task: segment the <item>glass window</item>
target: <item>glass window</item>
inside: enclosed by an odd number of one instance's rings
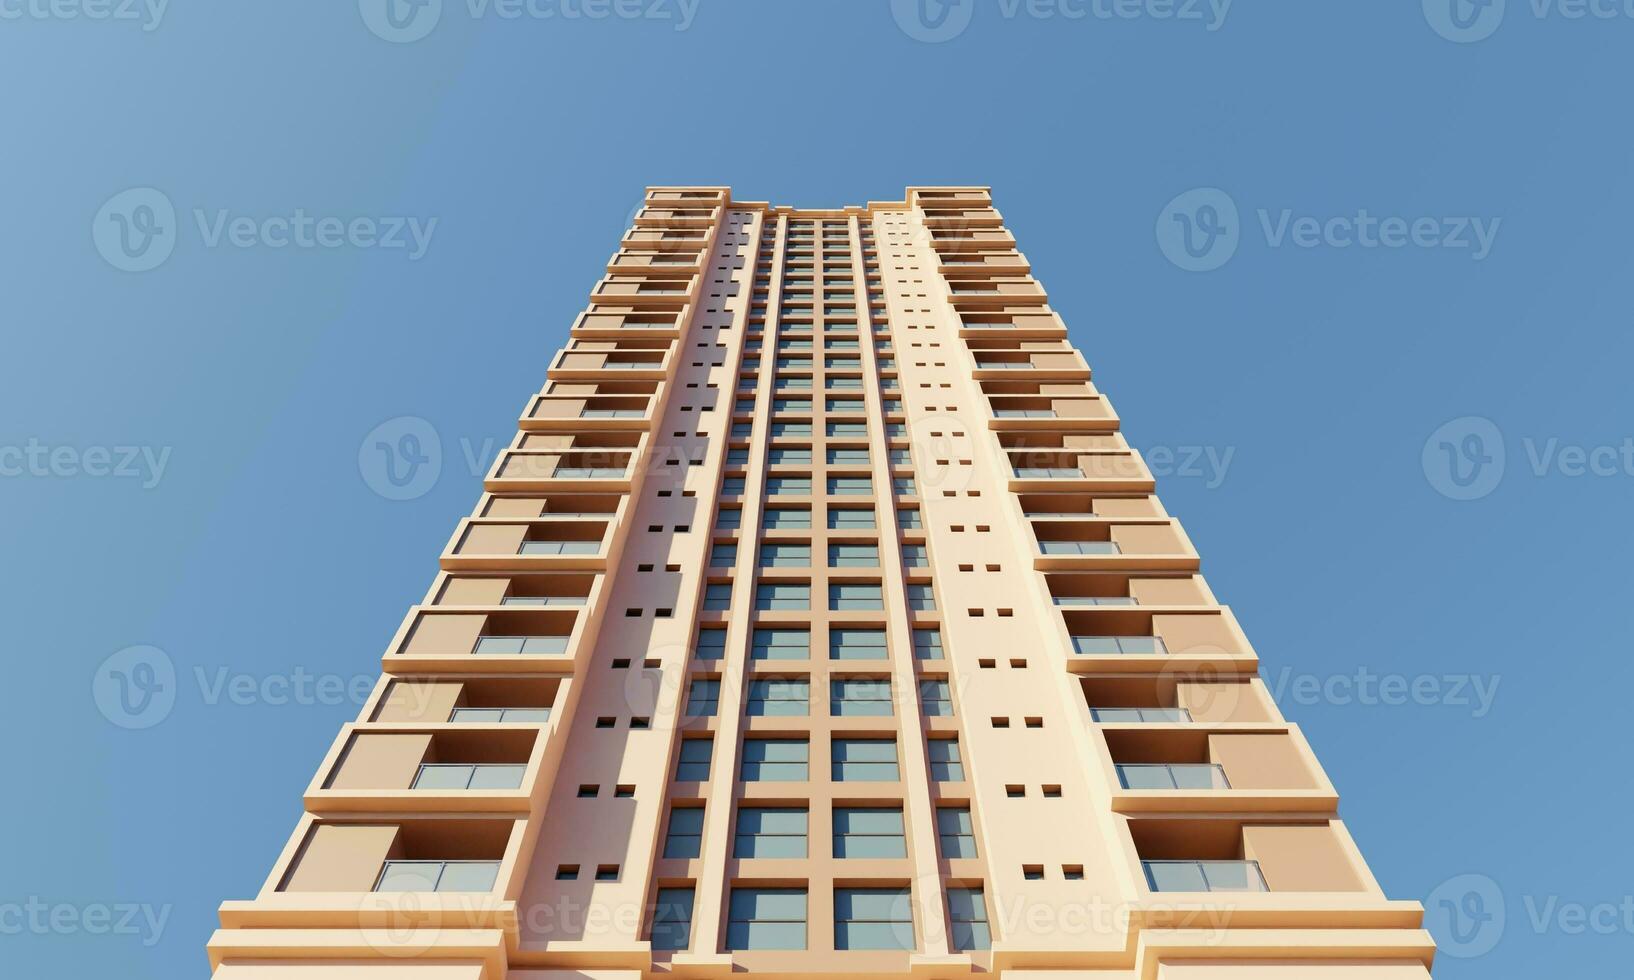
[[[568,637],[564,636],[481,636],[474,649],[474,655],[547,655],[566,653]]]
[[[955,949],[961,951],[991,948],[991,938],[983,890],[978,888],[949,888],[948,896],[951,939]]]
[[[689,887],[658,888],[652,921],[651,944],[654,950],[673,951],[686,949],[689,943],[694,900],[694,889]]]
[[[671,810],[663,854],[664,858],[698,858],[701,852],[701,837],[704,815],[703,807],[679,807]]]
[[[810,567],[811,548],[808,544],[775,543],[762,545],[760,553],[760,567]]]
[[[744,807],[738,811],[733,853],[734,858],[806,858],[808,813],[805,808],[770,808]]]
[[[771,428],[771,435],[775,438],[787,437],[794,438],[810,437],[812,433],[811,423],[799,422],[775,422]]]
[[[843,888],[835,890],[835,948],[845,950],[909,950],[916,949],[909,888]]]
[[[703,610],[729,610],[731,602],[731,583],[708,583],[706,587],[703,605]]]
[[[751,679],[745,713],[751,716],[785,717],[790,716],[804,716],[809,714],[809,681],[805,678],[782,679]]]
[[[885,859],[906,857],[903,812],[901,808],[857,807],[835,807],[833,811],[833,857],[840,858]]]
[[[737,548],[735,544],[714,544],[711,549],[709,565],[716,568],[731,567],[735,564]]]
[[[738,529],[741,525],[741,509],[737,507],[726,507],[719,510],[716,527],[723,530],[730,529]]]
[[[443,861],[427,860],[387,860],[384,864],[373,890],[379,892],[482,892],[491,891],[496,881],[500,862],[483,860]]]
[[[836,781],[896,781],[899,777],[895,740],[889,739],[865,739],[835,738],[832,743],[831,780]]]
[[[890,680],[883,678],[847,678],[831,680],[831,692],[830,715],[840,717],[887,717],[893,715],[893,707]]]
[[[909,476],[892,477],[892,487],[895,494],[907,496],[912,496],[917,494],[913,478]]]
[[[872,486],[871,479],[867,477],[832,477],[827,480],[827,493],[831,495],[858,495],[865,496],[872,494]]]
[[[729,907],[726,949],[730,951],[743,950],[802,950],[806,948],[806,918],[807,898],[805,889],[787,888],[740,888],[732,889]]]
[[[948,859],[978,857],[970,810],[966,807],[939,807],[936,812],[937,829],[943,858]]]
[[[765,524],[766,529],[809,529],[811,525],[811,514],[808,509],[800,508],[770,508],[766,511]]]
[[[883,609],[882,587],[876,583],[837,583],[829,586],[829,609],[834,610],[878,610]],[[912,605],[913,596],[912,592],[913,586],[909,585],[910,607],[915,608],[928,608]]]
[[[707,628],[699,631],[696,648],[696,657],[700,660],[712,661],[723,659],[726,633],[724,629]]]
[[[763,583],[757,587],[756,598],[756,608],[762,610],[808,610],[810,606],[810,588],[808,583]]]
[[[773,401],[774,412],[781,413],[810,413],[812,404],[810,398],[778,398]]]
[[[876,527],[874,509],[838,508],[831,507],[828,511],[828,528],[833,529],[872,529]]]
[[[942,638],[939,629],[914,629],[913,634],[914,655],[916,659],[925,660],[943,660]]]
[[[907,567],[928,567],[929,563],[926,546],[919,544],[903,544],[902,549],[902,556],[903,564]]]
[[[801,464],[810,464],[812,460],[810,449],[802,448],[771,448],[768,453],[768,463],[776,465]]]
[[[681,741],[675,778],[679,782],[701,782],[708,779],[711,765],[712,738],[692,738]]]
[[[948,717],[954,714],[948,681],[942,679],[924,680],[920,685],[920,695],[922,710],[927,717]]]
[[[871,544],[835,544],[829,546],[828,563],[830,567],[878,567],[879,563],[878,546]]]
[[[941,738],[928,740],[928,756],[933,780],[940,782],[962,782],[965,778],[959,744],[956,739]]]
[[[744,744],[741,779],[745,781],[806,781],[808,777],[809,743],[803,739],[747,739]]]
[[[718,680],[698,678],[692,680],[689,686],[687,705],[687,717],[710,717],[717,714],[718,708],[720,683]]]
[[[835,660],[883,660],[887,658],[885,630],[879,629],[834,628],[830,630],[830,643],[829,658]]]
[[[745,482],[743,478],[739,477],[728,477],[723,480],[721,492],[723,496],[738,496],[743,494],[745,489]]]
[[[866,422],[831,422],[826,425],[827,435],[831,438],[866,438],[867,434]]]
[[[923,583],[909,583],[906,588],[908,602],[910,609],[917,610],[932,611],[937,609],[931,585]]]
[[[897,510],[898,528],[906,530],[919,529],[923,528],[920,512],[916,507]]]
[[[767,496],[773,496],[792,495],[807,496],[811,495],[811,481],[809,477],[772,477],[767,480]]]
[[[807,629],[783,629],[763,628],[754,630],[751,654],[752,660],[804,660],[810,658],[810,635]]]
[[[836,448],[827,451],[827,460],[829,464],[844,465],[866,465],[870,463],[869,451],[865,448]]]

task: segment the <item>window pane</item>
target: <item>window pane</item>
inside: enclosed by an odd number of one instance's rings
[[[499,868],[499,861],[450,861],[445,864],[444,870],[435,890],[439,892],[487,892],[492,890],[496,881]]]
[[[695,891],[691,888],[660,888],[657,893],[651,933],[651,940],[653,949],[670,951],[686,949],[689,940]]]

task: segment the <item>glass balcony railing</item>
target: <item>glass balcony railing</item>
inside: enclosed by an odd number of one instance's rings
[[[1164,642],[1160,637],[1150,636],[1072,636],[1074,652],[1084,655],[1165,655],[1169,653]]]
[[[456,707],[448,719],[449,723],[502,724],[535,724],[548,722],[551,712],[550,708],[496,708]]]
[[[501,601],[501,605],[514,606],[582,606],[586,604],[588,598],[584,596],[504,596]]]
[[[1025,419],[1036,418],[1057,418],[1056,412],[1052,409],[994,409],[994,417],[999,418],[1021,418]]]
[[[1116,767],[1122,788],[1134,790],[1204,790],[1229,789],[1230,785],[1222,767],[1216,764],[1120,764]]]
[[[411,788],[418,790],[489,790],[516,789],[521,786],[526,769],[526,765],[498,764],[421,764]]]
[[[1136,723],[1190,723],[1192,719],[1189,710],[1181,708],[1091,708],[1092,720],[1099,723],[1113,724]]]
[[[496,860],[470,860],[448,861],[422,860],[391,860],[385,862],[372,891],[381,892],[487,892],[492,890],[497,879],[500,862]]]
[[[473,652],[477,655],[558,655],[566,652],[568,637],[545,635],[543,636],[484,636],[479,639]]]
[[[1134,606],[1139,604],[1137,598],[1112,596],[1103,597],[1097,596],[1054,596],[1054,604],[1058,606],[1074,607],[1097,606]]]
[[[622,467],[591,467],[559,466],[553,471],[552,476],[559,479],[590,479],[623,478],[626,474],[626,469]]]
[[[1039,544],[1041,553],[1047,555],[1074,555],[1093,556],[1118,555],[1122,553],[1116,542],[1104,541],[1041,540]]]
[[[600,541],[562,540],[528,540],[521,543],[518,554],[532,556],[573,555],[597,555],[602,547]]]
[[[1150,860],[1141,862],[1149,887],[1156,892],[1197,892],[1212,891],[1239,892],[1264,892],[1269,890],[1257,861],[1229,860]]]
[[[1014,467],[1014,473],[1017,478],[1081,478],[1085,474],[1077,467],[1021,467]]]

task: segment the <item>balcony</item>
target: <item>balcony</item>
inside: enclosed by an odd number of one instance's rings
[[[1231,675],[1252,673],[1258,661],[1227,607],[1166,612],[1136,607],[1059,607],[1072,653],[1067,668],[1077,673],[1135,673],[1148,670],[1208,669]]]
[[[679,274],[656,270],[645,274],[622,272],[610,273],[597,283],[589,296],[592,307],[621,306],[649,309],[679,308],[687,303],[696,287],[698,276],[683,273]]]
[[[597,581],[597,576],[589,573],[549,573],[545,574],[459,574],[447,576],[433,602],[439,606],[470,606],[536,608],[583,608],[589,604],[591,592]]]
[[[1090,369],[1080,353],[1061,344],[1049,341],[1026,341],[987,339],[967,343],[976,364],[975,377],[979,380],[1015,378],[1089,381],[1091,374]]]
[[[636,249],[655,252],[697,252],[707,248],[713,235],[709,228],[649,228],[637,227],[627,231],[621,240],[621,249]]]
[[[504,893],[504,882],[514,870],[520,822],[504,817],[458,819],[409,817],[391,821],[348,821],[308,820],[297,833],[300,841],[278,878],[277,892],[306,895],[315,906],[323,893],[344,895],[348,910],[356,914],[362,909],[358,895],[376,892]],[[435,915],[436,905],[423,907],[427,915]],[[473,913],[482,909],[465,903]]]
[[[478,669],[506,672],[563,673],[572,671],[580,610],[549,608],[508,608],[482,611],[433,606],[415,608],[384,662],[384,669],[395,676],[430,671],[466,672]]]
[[[599,570],[604,569],[608,521],[589,518],[547,517],[531,521],[499,521],[487,518],[468,518],[461,522],[451,545],[442,556],[441,567],[446,570],[558,571],[574,569]]]
[[[672,359],[673,342],[667,339],[622,337],[617,339],[575,339],[559,352],[548,371],[548,378],[553,381],[664,380],[668,375]]]
[[[1115,810],[1122,812],[1304,812],[1332,813],[1339,800],[1298,730],[1284,724],[1234,725],[1216,730],[1197,723],[1169,726],[1140,723],[1129,725],[1103,725],[1099,730],[1107,748]]]
[[[990,206],[985,207],[965,206],[952,202],[922,201],[920,205],[923,224],[927,227],[937,229],[983,229],[1002,228],[1003,220],[999,212]]]
[[[1356,855],[1354,845],[1338,820],[1309,820],[1305,822],[1257,823],[1250,820],[1154,817],[1133,819],[1127,825],[1138,856],[1141,872],[1148,890],[1155,893],[1245,892],[1350,893],[1353,899],[1364,897],[1382,902],[1382,895]],[[1277,907],[1269,898],[1259,903],[1236,907],[1238,915],[1247,909]],[[1306,914],[1315,919],[1324,913],[1322,902],[1305,906]],[[1417,907],[1415,903],[1388,903],[1392,905]]]
[[[505,450],[495,461],[484,481],[484,488],[491,493],[626,492],[635,476],[636,465],[644,458],[645,433],[600,432],[571,435],[560,433],[526,433],[519,441],[531,448]]]
[[[1017,241],[1005,228],[982,229],[978,228],[942,228],[932,227],[928,229],[930,245],[939,252],[983,251],[998,248],[1014,249]]]
[[[658,271],[696,275],[701,273],[707,259],[707,250],[691,252],[664,251],[640,247],[625,247],[616,252],[608,261],[606,268],[609,273]]]
[[[1068,443],[1061,448],[1037,447],[1009,449],[1007,453],[1011,467],[1010,488],[1013,492],[1058,492],[1078,490],[1091,490],[1104,492],[1151,493],[1155,488],[1155,482],[1140,455],[1127,447],[1119,433],[1064,435],[1049,441]],[[1032,434],[1003,433],[1000,438]]]
[[[627,339],[659,339],[670,341],[678,337],[690,317],[690,306],[684,304],[675,309],[650,309],[631,303],[620,305],[608,305],[598,304],[578,315],[570,330],[574,340],[597,338],[614,340]]]
[[[654,202],[649,199],[648,205],[638,210],[634,218],[635,227],[642,229],[687,229],[708,228],[718,222],[721,212],[719,206],[662,206],[668,204],[679,204],[683,202]]]
[[[1249,675],[1206,668],[1199,670],[1166,669],[1160,672],[1124,674],[1098,673],[1082,676],[1080,685],[1093,722],[1110,730],[1130,727],[1209,725],[1213,726],[1244,725],[1249,726],[1282,725],[1261,682]],[[1196,756],[1196,761],[1210,761],[1209,755]],[[1254,782],[1254,776],[1240,777],[1239,781]],[[1180,756],[1172,755],[1163,761],[1173,761]],[[1187,751],[1197,752],[1194,744]]]
[[[1048,295],[1040,284],[1028,276],[994,276],[961,278],[949,281],[949,299],[956,311],[979,313],[993,310],[1028,315],[1046,311]]]
[[[473,726],[484,730],[493,726],[537,727],[549,723],[560,689],[561,679],[550,677],[426,677],[403,676],[391,678],[368,720],[385,725],[440,725]]]
[[[907,189],[907,201],[909,205],[922,209],[947,208],[984,208],[992,206],[990,193],[987,187],[961,186],[959,187],[911,187]]]
[[[650,394],[635,392],[624,394],[562,395],[536,395],[530,402],[518,425],[525,431],[576,431],[587,429],[631,430],[648,428],[651,421],[651,412],[655,402],[655,391]],[[606,384],[593,386],[599,391],[611,387]]]
[[[1036,492],[1020,492],[1019,500],[1027,517],[1038,527],[1047,526],[1051,521],[1094,519],[1167,519],[1167,514],[1156,496],[1128,494],[1110,489],[1081,491],[1047,485]],[[1002,441],[1010,434],[1001,434]]]
[[[304,800],[308,811],[320,814],[350,811],[397,812],[527,812],[530,804],[526,787],[537,770],[536,749],[543,749],[540,728],[529,726],[494,727],[483,730],[472,724],[457,730],[414,730],[405,726],[353,726],[345,728]]]
[[[1030,264],[1023,254],[1014,249],[993,248],[970,251],[936,253],[937,270],[949,281],[972,277],[985,277],[996,274],[1007,275],[1030,275]]]
[[[649,207],[713,208],[725,206],[727,200],[727,190],[723,188],[693,187],[660,187],[648,189],[645,196],[645,205]]]
[[[1121,523],[1105,519],[1076,520],[1053,519],[1032,521],[1037,544],[1034,567],[1047,571],[1129,570],[1133,569],[1194,571],[1200,566],[1200,559],[1177,522],[1145,523]]]

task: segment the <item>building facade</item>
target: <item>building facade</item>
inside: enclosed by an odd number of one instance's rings
[[[1208,588],[1187,535],[1154,494],[1153,481],[983,187],[909,187],[904,200],[818,211],[733,201],[726,187],[653,187],[485,481],[481,500],[454,531],[424,601],[411,609],[383,656],[383,678],[356,721],[343,729],[306,792],[303,816],[257,897],[225,903],[208,952],[217,980],[624,980],[752,974],[956,977],[997,971],[1024,980],[1425,980],[1433,952],[1418,903],[1387,900],[1337,816],[1338,797],[1297,728],[1279,716],[1239,624]]]

